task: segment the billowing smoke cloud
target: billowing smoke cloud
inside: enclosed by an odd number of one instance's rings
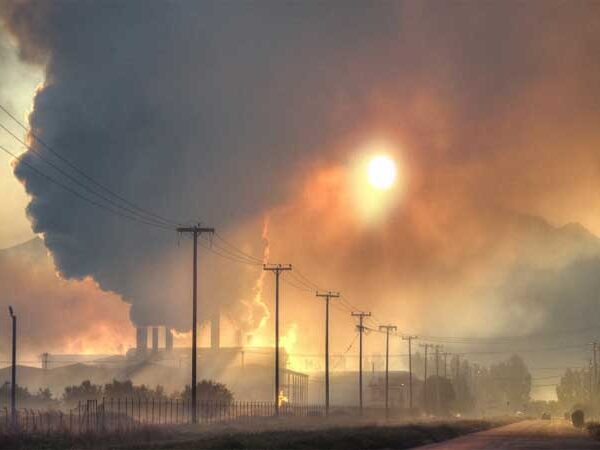
[[[600,230],[598,202],[593,202],[600,188],[598,145],[600,51],[600,9],[590,2],[501,2],[484,4],[426,2],[257,3],[207,2],[107,2],[45,3],[23,1],[6,4],[1,15],[19,41],[23,59],[46,65],[46,83],[36,96],[30,122],[36,133],[97,179],[149,209],[186,221],[197,218],[233,232],[236,240],[260,256],[262,216],[272,209],[270,236],[272,259],[299,262],[311,275],[345,291],[365,307],[379,308],[383,317],[402,317],[403,328],[492,333],[530,331],[557,323],[543,320],[562,307],[539,271],[561,271],[583,258],[594,258],[595,237],[579,242],[573,230],[554,227],[578,221],[597,234]],[[103,289],[115,291],[132,303],[132,319],[139,324],[163,323],[187,329],[191,256],[187,240],[178,248],[175,235],[127,223],[87,205],[31,174],[22,163],[15,170],[32,197],[28,211],[36,232],[42,233],[61,273],[70,278],[94,277]],[[397,145],[407,177],[404,195],[379,224],[366,225],[357,219],[345,194],[348,166],[363,141],[379,136]],[[258,272],[203,258],[200,267],[202,308],[251,299]],[[521,266],[529,271],[521,291],[508,287]],[[551,302],[531,301],[524,294],[534,283],[546,283],[537,292]],[[584,310],[594,296],[577,296]],[[29,153],[22,160],[39,165]]]
[[[3,315],[7,315],[7,305],[13,306],[18,318],[18,359],[31,366],[39,361],[40,352],[76,354],[74,353],[92,353],[101,354],[124,353],[134,341],[134,331],[127,317],[128,306],[122,302],[117,295],[100,291],[92,279],[86,279],[81,281],[65,280],[57,276],[50,256],[41,239],[36,239],[23,244],[0,251],[0,283],[2,287],[2,296],[0,303]],[[10,356],[10,327],[3,326],[1,331],[3,344],[0,348],[1,365],[5,365]]]

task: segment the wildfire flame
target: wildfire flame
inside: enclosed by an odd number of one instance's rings
[[[253,289],[253,296],[251,300],[242,300],[241,302],[246,308],[246,314],[245,325],[246,331],[252,330],[253,345],[258,346],[264,345],[265,338],[261,335],[261,331],[265,326],[270,316],[269,310],[262,297],[266,274],[266,272],[261,270]],[[268,236],[269,224],[269,217],[265,216],[261,235],[264,245],[263,255],[262,260],[263,264],[267,264],[269,259],[270,252],[270,248]]]
[[[281,406],[290,402],[287,396],[285,396],[284,392],[282,389],[279,393],[278,398],[278,405]]]
[[[258,328],[260,329],[264,327],[270,315],[267,305],[262,301],[262,296],[264,281],[266,274],[265,270],[261,272],[256,282],[254,290],[254,302],[256,305],[260,305],[261,309],[264,310],[265,314],[261,319]],[[269,216],[265,216],[262,233],[262,237],[264,244],[263,259],[263,264],[268,264],[270,253],[270,248],[268,236],[269,224]]]
[[[294,356],[292,352],[298,341],[298,324],[294,321],[287,330],[284,336],[281,337],[280,342],[281,345],[285,350],[287,354],[287,362],[286,367],[292,370],[300,370],[302,366],[298,358]]]

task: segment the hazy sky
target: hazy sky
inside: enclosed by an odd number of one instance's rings
[[[21,57],[18,61],[6,33],[0,37],[2,62],[0,100],[20,117],[35,103],[29,121],[39,135],[92,177],[142,206],[170,218],[213,225],[244,250],[261,258],[265,221],[272,262],[292,262],[322,287],[342,290],[353,303],[399,325],[402,331],[441,336],[486,336],[541,333],[592,326],[597,315],[600,219],[600,108],[600,5],[592,1],[543,1],[519,2],[161,2],[4,2],[0,13]],[[15,171],[31,198],[28,209],[33,228],[43,236],[61,275],[68,279],[91,279],[131,303],[131,317],[139,325],[164,323],[184,331],[189,327],[189,240],[178,242],[176,234],[121,220],[38,178],[22,162]],[[201,260],[201,308],[208,313],[217,305],[242,328],[255,333],[264,315],[261,302],[270,305],[272,277],[266,276],[262,298],[254,290],[261,271],[204,254]],[[30,234],[23,217],[24,195],[4,156],[0,184],[12,200],[1,204],[2,215],[17,217],[0,230],[2,247],[21,241]],[[322,314],[322,305],[309,294],[287,287],[285,329],[304,329]],[[371,156],[385,152],[398,163],[399,180],[391,191],[374,191],[367,183],[365,165]],[[337,311],[345,325],[333,330],[336,350],[344,350],[353,335],[348,313]],[[307,352],[320,348],[320,329],[297,344]],[[561,357],[564,365],[584,361],[585,351]],[[53,173],[29,152],[23,161]],[[560,345],[584,342],[589,336],[576,335],[563,339]],[[0,131],[0,141],[20,150]],[[43,71],[44,86],[34,95]]]
[[[15,42],[6,32],[4,27],[0,26],[0,102],[14,112],[22,119],[26,119],[26,113],[31,109],[33,97],[36,87],[43,81],[43,73],[39,67],[21,62],[18,57],[18,49]],[[22,186],[14,176],[12,166],[12,158],[3,152],[0,152],[0,192],[2,192],[2,204],[0,208],[0,248],[4,248],[24,241],[32,236],[31,227],[25,215],[25,208],[28,201]],[[25,150],[22,146],[16,145],[12,139],[3,132],[0,135],[0,144],[14,150],[19,154]],[[25,134],[23,130],[20,134],[23,138]]]

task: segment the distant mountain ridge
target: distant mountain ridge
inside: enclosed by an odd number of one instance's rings
[[[0,249],[0,260],[17,257],[22,258],[36,259],[40,260],[49,257],[49,252],[41,238],[35,236],[35,238],[7,248]]]

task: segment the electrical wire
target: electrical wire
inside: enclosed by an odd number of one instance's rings
[[[234,253],[238,253],[242,257],[257,262],[261,264],[263,263],[263,259],[252,255],[245,252],[240,249],[234,245],[224,238],[219,233],[215,231],[214,235],[218,239],[227,247],[232,250],[229,250]]]
[[[111,200],[106,200],[115,206],[126,210],[134,212],[142,217],[147,216],[145,220],[161,222],[175,226],[180,224],[139,206],[128,200],[110,189],[87,174],[81,169],[49,145],[28,127],[14,116],[7,108],[0,104],[0,109],[48,151],[82,177],[127,206],[127,208]],[[29,150],[34,152],[39,157],[43,159],[41,153],[34,149],[6,127],[0,123],[0,127]],[[98,197],[106,198],[88,187],[84,188],[95,193]],[[78,181],[73,181],[78,184],[85,186]],[[63,171],[60,169],[56,168],[56,170]]]
[[[281,278],[284,283],[289,285],[297,289],[298,290],[309,293],[313,293],[313,291],[305,287],[296,284],[286,277],[285,273]]]
[[[139,218],[140,217],[131,216],[120,211],[112,209],[111,207],[107,206],[85,196],[79,192],[48,175],[39,170],[35,167],[24,160],[20,160],[21,164],[25,165],[30,170],[37,175],[69,192],[79,198],[95,206],[110,212],[115,215],[129,220],[135,222],[144,224],[166,230],[172,230],[172,228],[154,222],[150,222]],[[14,158],[19,159],[18,157],[4,146],[0,145],[0,149]]]
[[[210,252],[225,259],[241,264],[257,267],[261,266],[261,264],[255,263],[244,259],[238,258],[229,254],[223,253],[217,250],[210,245],[203,242],[200,239],[197,244],[204,248]]]
[[[298,275],[298,277],[302,278],[307,284],[311,285],[314,289],[319,290],[321,290],[319,286],[303,274],[300,270],[295,267],[294,268],[294,273]]]

